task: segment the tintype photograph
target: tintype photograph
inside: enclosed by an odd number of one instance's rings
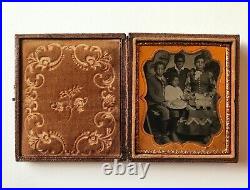
[[[136,34],[130,34],[129,48],[130,46],[130,62],[132,66],[131,70],[132,76],[131,83],[131,136],[131,160],[170,161],[210,161],[237,162],[238,154],[238,83],[237,79],[238,69],[239,36],[229,35],[205,35],[163,34]]]
[[[145,131],[153,135],[156,143],[163,144],[173,142],[178,142],[183,143],[189,141],[197,142],[203,144],[207,144],[219,130],[221,126],[218,116],[216,105],[219,98],[219,95],[216,90],[216,84],[220,71],[220,67],[219,62],[213,59],[210,51],[204,49],[193,53],[187,53],[182,50],[176,53],[172,53],[164,50],[160,50],[156,52],[152,60],[148,61],[144,66],[144,73],[146,77],[147,85],[147,94],[145,98],[147,102],[148,108],[147,115],[144,124]]]

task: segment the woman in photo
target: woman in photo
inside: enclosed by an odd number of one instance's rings
[[[216,92],[216,82],[214,79],[213,73],[205,70],[205,59],[202,54],[196,56],[194,60],[195,69],[192,69],[188,75],[186,82],[186,86],[184,92],[188,100],[188,103],[190,107],[189,111],[188,118],[183,120],[179,120],[177,128],[177,132],[183,141],[197,141],[204,144],[208,143],[212,135],[218,132],[220,128],[220,124],[218,118],[216,108],[217,97]]]

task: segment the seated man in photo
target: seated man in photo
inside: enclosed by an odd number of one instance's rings
[[[165,65],[163,62],[159,61],[155,63],[154,68],[155,74],[148,79],[147,82],[147,87],[148,89],[146,98],[149,106],[148,111],[157,110],[160,114],[160,121],[159,125],[155,126],[161,133],[159,135],[160,141],[163,141],[168,142],[169,140],[169,136],[168,138],[169,133],[170,133],[168,124],[169,122],[169,110],[167,107],[167,103],[165,100],[165,96],[164,96],[166,84],[166,80],[164,76],[163,75],[165,69]]]

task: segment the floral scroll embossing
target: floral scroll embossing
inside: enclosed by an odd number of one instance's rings
[[[33,130],[30,130],[28,136],[29,140],[29,144],[32,149],[37,151],[43,154],[58,155],[62,153],[65,148],[65,145],[63,137],[55,131],[43,132],[39,134],[34,132]],[[54,149],[51,150],[50,148],[46,146],[52,143],[52,141],[56,141],[59,142],[59,149],[54,150]]]
[[[115,78],[115,73],[114,69],[111,64],[112,57],[106,52],[102,52],[101,48],[94,46],[89,46],[81,44],[77,46],[71,46],[70,49],[73,50],[72,58],[74,62],[78,67],[84,71],[88,71],[90,69],[99,71],[94,75],[93,80],[94,84],[99,88],[102,89],[101,95],[102,101],[102,108],[103,110],[97,113],[94,118],[94,123],[97,129],[105,128],[104,133],[99,132],[98,130],[90,131],[85,131],[75,140],[74,147],[76,154],[90,154],[94,149],[81,149],[81,144],[88,143],[90,146],[95,147],[96,152],[102,152],[109,149],[112,144],[112,136],[115,130],[116,122],[115,118],[113,114],[116,109],[116,97],[112,94],[115,89],[113,85]]]
[[[69,121],[72,115],[72,113],[75,109],[78,113],[80,113],[84,111],[85,104],[87,103],[88,99],[87,97],[81,98],[83,97],[74,97],[84,88],[77,85],[70,89],[66,90],[60,92],[60,96],[59,99],[61,100],[51,104],[51,109],[52,109],[59,112],[68,111],[70,113],[68,118],[67,121]]]
[[[41,46],[39,47],[27,57],[27,66],[25,67],[24,80],[25,82],[24,97],[25,120],[24,125],[28,135],[28,141],[30,148],[42,154],[51,156],[56,155],[84,155],[98,152],[100,153],[109,149],[112,145],[112,136],[114,133],[116,126],[116,121],[114,116],[114,112],[116,109],[116,98],[112,93],[115,88],[113,84],[115,80],[115,72],[111,63],[112,57],[107,52],[103,52],[101,48],[97,46],[89,46],[85,44],[81,44],[74,46],[63,46],[57,43],[53,43],[46,46]],[[96,72],[93,78],[93,82],[96,86],[98,88],[102,89],[101,95],[102,101],[102,110],[95,115],[93,122],[97,128],[92,131],[83,131],[75,140],[73,148],[67,151],[64,137],[56,131],[41,131],[45,125],[45,120],[43,114],[39,112],[39,108],[38,101],[39,97],[38,90],[42,87],[45,82],[45,76],[46,72],[51,72],[60,66],[66,53],[71,54],[72,60],[81,70],[85,72],[91,69]],[[52,109],[58,112],[62,112],[65,110],[70,110],[69,120],[72,114],[72,111],[75,110],[79,113],[85,111],[84,107],[88,100],[88,97],[76,97],[76,95],[84,88],[80,86],[73,86],[73,88],[66,90],[60,92],[60,101],[55,102],[50,105]],[[57,148],[50,146],[53,142],[58,144]],[[89,146],[90,148],[86,150],[85,146]]]

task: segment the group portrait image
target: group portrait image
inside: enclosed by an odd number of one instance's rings
[[[218,116],[217,103],[220,98],[216,88],[220,73],[220,63],[216,60],[214,60],[210,51],[203,49],[192,53],[181,50],[177,52],[172,52],[164,50],[158,50],[153,56],[151,60],[147,60],[143,67],[143,71],[146,79],[147,91],[145,98],[147,105],[147,111],[144,123],[144,131],[149,134],[153,135],[154,141],[160,145],[173,142],[182,144],[187,142],[191,142],[206,146],[221,128],[221,124]]]

